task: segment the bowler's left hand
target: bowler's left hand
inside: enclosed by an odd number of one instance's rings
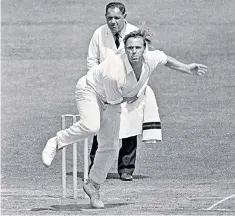
[[[194,75],[200,75],[198,76],[204,75],[207,71],[207,66],[202,64],[194,63],[190,64],[188,66],[188,73]]]

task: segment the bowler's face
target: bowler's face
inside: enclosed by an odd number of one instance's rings
[[[112,32],[113,34],[120,33],[120,31],[124,28],[125,22],[125,20],[126,14],[122,14],[122,12],[118,9],[120,8],[109,8],[106,14],[106,18],[107,24],[109,28]]]
[[[130,37],[126,42],[125,51],[127,55],[130,62],[131,63],[136,63],[142,60],[143,58],[144,50],[145,52],[144,42],[142,38],[134,38]]]

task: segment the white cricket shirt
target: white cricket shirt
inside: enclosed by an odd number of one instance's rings
[[[158,65],[167,63],[167,55],[161,51],[158,50],[154,51],[146,51],[144,55],[144,61],[140,78],[137,82],[137,80],[132,67],[129,62],[128,58],[126,54],[113,56],[109,57],[99,65],[89,70],[86,76],[87,82],[105,102],[112,104],[116,104],[121,103],[124,97],[131,97],[136,95],[138,96],[146,87],[150,76],[153,71]]]

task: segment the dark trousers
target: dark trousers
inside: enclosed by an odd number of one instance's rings
[[[118,172],[120,176],[123,173],[127,173],[132,175],[134,171],[135,167],[136,156],[137,142],[137,136],[133,136],[131,137],[130,137],[122,139],[122,145],[119,151],[118,162]],[[91,163],[89,169],[91,169],[92,165],[93,165],[96,152],[98,148],[98,145],[97,136],[94,136],[92,146],[90,153],[90,159]]]

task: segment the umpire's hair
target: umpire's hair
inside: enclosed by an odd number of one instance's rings
[[[144,47],[146,47],[147,42],[149,44],[151,44],[150,36],[148,32],[146,30],[142,30],[141,29],[131,32],[125,36],[123,40],[126,47],[127,40],[130,38],[142,38],[144,43]]]
[[[109,3],[106,7],[106,15],[108,10],[108,9],[113,8],[120,8],[118,9],[122,12],[123,16],[126,12],[126,10],[124,4],[123,4],[119,2],[113,2]]]

